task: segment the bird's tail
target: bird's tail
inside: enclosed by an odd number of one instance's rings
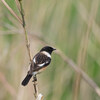
[[[24,79],[21,84],[24,86],[26,86],[31,78],[33,76],[29,74],[28,73]]]

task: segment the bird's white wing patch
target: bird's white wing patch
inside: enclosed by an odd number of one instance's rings
[[[42,67],[46,64],[44,63],[40,64],[37,65],[40,67]]]
[[[41,64],[38,64],[39,67],[45,66],[43,65],[50,63],[47,61]]]
[[[35,57],[33,60],[34,63],[36,63]]]

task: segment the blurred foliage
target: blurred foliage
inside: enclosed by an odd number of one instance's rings
[[[93,0],[23,0],[23,5],[25,13],[25,17],[27,30],[28,33],[35,34],[49,43],[54,45],[60,49],[77,64],[78,60],[78,56],[80,51],[81,45],[81,43],[83,39],[86,34],[87,28],[87,24],[85,20],[83,15],[87,14],[81,9],[82,5],[86,11],[88,15],[86,15],[87,17],[90,13],[91,9],[91,7]],[[13,87],[16,92],[16,97],[12,96],[10,92],[5,88],[1,81],[0,82],[0,100],[28,100],[28,99],[32,100],[33,98],[33,86],[31,80],[27,87],[22,87],[20,83],[24,77],[27,72],[27,67],[29,64],[29,60],[26,47],[25,48],[25,43],[23,31],[22,27],[10,13],[4,5],[0,1],[0,70],[4,75],[9,84]],[[74,91],[75,75],[76,75],[74,71],[56,54],[52,54],[52,61],[51,65],[47,68],[47,70],[42,73],[38,76],[38,80],[39,90],[44,96],[45,100],[72,100],[74,94],[73,89]],[[100,25],[100,0],[98,4],[99,5],[96,16],[96,19],[94,19],[95,25],[96,26],[91,27],[90,33],[87,53],[84,66],[85,71],[100,87],[100,34],[100,30],[94,32]],[[90,86],[83,80],[82,79],[80,86],[79,96],[79,100],[84,100],[84,98],[87,100],[100,100],[100,99]],[[29,35],[29,37],[31,48],[31,52],[32,56],[39,51],[40,48],[45,46],[33,37],[35,36]],[[20,16],[14,0],[6,0],[6,1],[13,10]],[[93,29],[92,29],[94,27],[94,31]],[[81,2],[81,7],[80,5]]]

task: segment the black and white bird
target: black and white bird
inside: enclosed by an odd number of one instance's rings
[[[51,55],[54,50],[57,50],[55,49],[54,48],[49,46],[46,46],[44,47],[40,50],[41,51],[37,53],[33,58],[33,64],[30,65],[30,69],[27,74],[23,81],[22,80],[22,85],[25,86],[27,85],[32,76],[34,76],[42,71],[50,64],[51,60]]]

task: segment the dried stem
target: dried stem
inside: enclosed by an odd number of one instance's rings
[[[17,15],[9,6],[5,1],[6,0],[1,0],[2,2],[10,12],[22,25],[22,21]]]
[[[34,93],[35,97],[36,99],[38,95],[37,86],[36,88],[37,83],[37,79],[36,74],[33,78],[33,82],[35,83],[33,83],[35,94]]]
[[[17,7],[19,11],[20,12],[21,12],[20,5],[18,0],[15,0]]]
[[[30,47],[30,43],[29,43],[27,34],[25,24],[24,13],[22,4],[22,0],[19,0],[20,7],[19,11],[20,9],[20,13],[22,17],[22,19],[23,25],[22,23],[23,27],[25,36],[26,44],[26,45],[28,52],[29,58],[32,65],[32,67],[33,65],[34,67],[33,62],[31,58]],[[35,94],[34,92],[35,100],[37,98],[38,94],[37,90],[38,92],[37,85],[37,77],[36,76],[32,78],[34,78],[34,81],[35,79],[33,86],[34,84],[34,88]]]
[[[16,2],[16,4],[22,17],[22,21],[16,14],[9,6],[5,1],[6,0],[1,0],[3,3],[11,13],[21,24],[23,27],[24,33],[25,35],[26,45],[28,52],[29,58],[32,65],[33,67],[33,63],[31,57],[30,48],[30,44],[29,43],[27,34],[25,24],[24,14],[22,5],[22,1],[21,3],[22,0],[15,0]],[[37,82],[35,81],[33,85],[34,85],[35,94],[35,98],[39,98],[37,97],[39,96],[37,90],[38,92],[37,87]],[[43,96],[41,96],[39,100],[42,100]],[[35,76],[35,78],[36,78],[36,77]]]

